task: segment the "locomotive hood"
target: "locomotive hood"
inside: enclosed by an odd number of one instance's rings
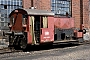
[[[47,15],[54,16],[54,13],[50,11],[43,10],[33,9],[17,9],[13,10],[10,14],[9,17],[14,13],[24,11],[22,12],[26,12],[23,14],[32,15]]]

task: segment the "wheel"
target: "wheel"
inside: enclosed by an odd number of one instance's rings
[[[22,49],[26,49],[27,45],[27,41],[26,38],[22,38],[21,40],[20,38],[20,48]]]
[[[9,36],[9,47],[13,47],[14,41],[14,37],[13,36]]]

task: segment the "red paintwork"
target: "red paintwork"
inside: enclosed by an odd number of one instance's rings
[[[41,36],[40,40],[41,38],[40,42],[42,43],[47,42],[53,42],[54,40],[54,33],[53,29],[47,28],[43,28],[41,29],[42,31]]]
[[[30,22],[30,16],[28,16],[27,27],[27,33],[28,31],[27,40],[28,44],[31,44],[32,42],[32,36],[30,31],[31,29],[30,24],[29,20]]]
[[[54,18],[54,24],[55,28],[65,29],[69,29],[74,27],[74,19],[72,18]]]
[[[84,25],[82,23],[80,26],[80,30],[83,30],[84,29]]]
[[[26,13],[24,11],[20,11],[16,10],[15,12],[11,13],[9,17],[13,16],[15,21],[15,23],[12,27],[11,25],[11,30],[13,31],[17,31],[18,32],[23,30],[22,23],[22,16],[23,18],[22,14]],[[21,14],[21,12],[22,12],[22,13]]]
[[[11,30],[14,31],[22,31],[22,23],[21,22],[22,18],[22,14],[18,13],[18,16],[17,14],[13,14],[13,17],[16,18],[15,24],[13,25]]]
[[[83,32],[75,32],[75,37],[79,38],[83,37]]]
[[[40,36],[40,43],[53,42],[54,40],[54,17],[48,16],[48,28],[41,28],[41,32],[42,34]],[[29,20],[30,22],[30,16],[28,16],[28,21],[27,26],[28,38],[27,36],[28,42],[28,44],[31,44],[32,42],[32,35],[29,33],[31,33],[30,30],[30,25]],[[49,34],[49,35],[46,34],[50,33]]]
[[[32,37],[28,31],[27,38],[27,43],[30,44],[32,43]]]
[[[40,41],[41,43],[48,42],[53,42],[54,40],[54,17],[48,16],[48,28],[41,28],[41,32]]]
[[[30,28],[30,22],[29,24],[30,16],[28,16],[27,23],[27,32],[29,32]]]
[[[48,28],[50,28],[54,30],[54,17],[48,17]]]

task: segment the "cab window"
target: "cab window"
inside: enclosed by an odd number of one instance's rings
[[[41,22],[41,28],[48,28],[48,20],[47,16],[43,16]]]
[[[15,17],[11,16],[10,21],[10,25],[14,25],[14,18]]]
[[[25,15],[23,15],[22,22],[23,25],[26,25],[27,23],[27,16]]]

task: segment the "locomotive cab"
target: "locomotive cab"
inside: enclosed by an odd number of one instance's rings
[[[41,44],[44,43],[53,42],[54,40],[54,14],[52,12],[40,10],[32,9],[16,9],[12,11],[9,16],[10,20],[10,23],[8,25],[10,29],[10,31],[5,34],[9,35],[9,46],[19,46],[21,48],[25,49],[28,44],[33,45]]]

